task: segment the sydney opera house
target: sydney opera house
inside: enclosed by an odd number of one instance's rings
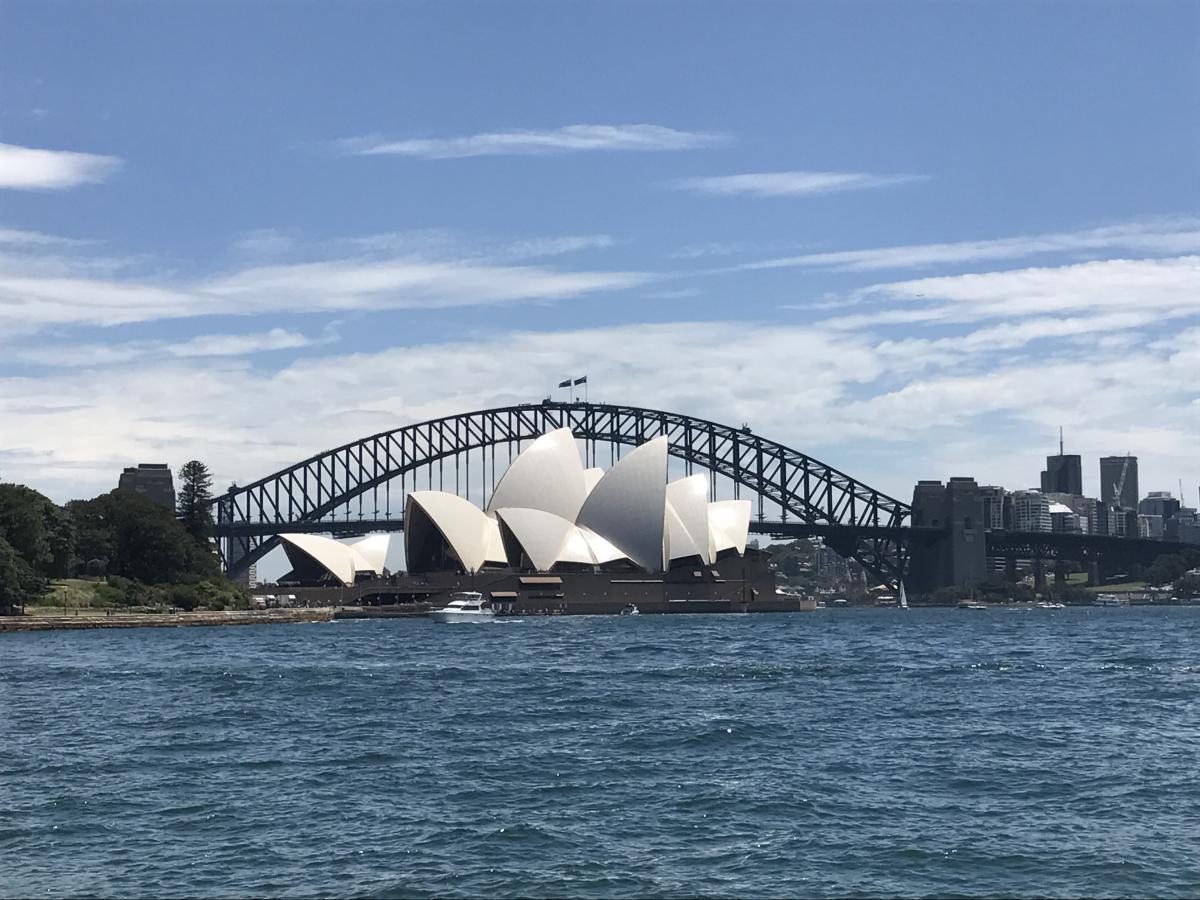
[[[730,611],[785,608],[775,591],[767,555],[746,547],[752,506],[748,500],[708,500],[708,476],[701,474],[668,481],[668,444],[662,436],[634,448],[607,470],[584,467],[572,432],[564,427],[537,438],[511,463],[483,509],[456,495],[440,491],[417,491],[407,494],[404,517],[405,574],[393,576],[384,569],[388,535],[373,535],[348,544],[310,535],[280,535],[297,580],[352,585],[365,579],[384,578],[409,599],[424,596],[434,603],[453,590],[478,590],[499,610],[515,614],[616,612],[633,603],[643,612]]]

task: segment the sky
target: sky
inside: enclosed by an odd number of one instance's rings
[[[540,400],[564,377],[588,375],[590,399],[667,409],[752,428],[907,501],[917,480],[965,475],[1013,489],[1032,487],[1063,426],[1067,451],[1084,454],[1085,491],[1098,493],[1098,455],[1137,454],[1142,490],[1179,490],[1195,505],[1200,472],[1200,5],[1193,2],[688,2],[104,3],[0,2],[0,480],[27,483],[59,501],[107,492],[127,464],[204,460],[223,490],[360,436],[455,412]]]

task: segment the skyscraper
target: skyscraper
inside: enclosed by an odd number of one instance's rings
[[[1122,509],[1137,509],[1139,493],[1138,484],[1138,458],[1127,454],[1126,456],[1100,457],[1101,500],[1106,504],[1118,506]]]
[[[1082,464],[1080,455],[1061,455],[1047,457],[1047,469],[1041,473],[1041,490],[1045,493],[1058,493],[1076,495],[1082,495]]]
[[[137,491],[174,512],[175,508],[175,495],[171,470],[167,464],[142,463],[135,467],[126,467],[119,478],[118,489]]]
[[[1058,455],[1047,457],[1046,470],[1041,473],[1041,489],[1043,493],[1059,493],[1075,495],[1082,495],[1082,468],[1081,457],[1075,454],[1069,455],[1064,454],[1062,436],[1060,430],[1060,451]]]

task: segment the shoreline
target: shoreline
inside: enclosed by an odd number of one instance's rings
[[[161,613],[137,613],[70,615],[32,615],[0,617],[0,633],[15,632],[151,627],[184,627],[299,623],[306,622],[326,622],[334,620],[334,611],[331,607],[318,609],[250,610]]]

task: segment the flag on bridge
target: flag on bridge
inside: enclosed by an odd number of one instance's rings
[[[569,377],[568,379],[559,383],[558,386],[560,388],[572,387],[572,381]]]
[[[576,386],[583,384],[587,384],[587,375],[581,377],[574,380],[573,384]]]

